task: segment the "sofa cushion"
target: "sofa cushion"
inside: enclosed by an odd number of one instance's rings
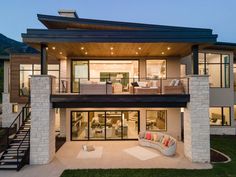
[[[139,87],[147,87],[147,82],[138,82]]]
[[[175,140],[174,139],[170,139],[169,144],[168,142],[168,147],[169,147],[175,144]]]
[[[140,132],[139,134],[139,138],[142,139],[146,138],[145,137],[145,132]]]
[[[176,79],[174,86],[179,86],[180,82],[180,80]]]
[[[170,86],[174,86],[176,81],[176,79],[175,79],[171,80],[171,81],[169,85]]]
[[[146,138],[147,140],[151,140],[151,133],[149,132],[146,133]]]
[[[153,141],[157,142],[158,140],[158,134],[156,133],[154,133],[152,137],[153,139]]]

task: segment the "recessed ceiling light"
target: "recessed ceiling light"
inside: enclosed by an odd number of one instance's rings
[[[136,56],[137,55],[140,53],[136,52]]]
[[[115,53],[111,52],[111,56],[112,55]]]
[[[89,52],[85,52],[85,55],[89,54],[87,53]]]
[[[52,47],[53,50],[57,49],[55,48],[57,47]]]
[[[162,52],[162,56],[163,55],[166,53]]]
[[[62,52],[60,52],[60,55],[62,55]]]
[[[140,47],[137,49],[141,50],[143,48]]]
[[[111,47],[110,46],[110,50],[113,50],[115,48]]]
[[[67,59],[67,57],[64,58]]]
[[[171,48],[172,47],[167,47],[167,50],[170,50]]]
[[[84,47],[81,47],[81,50],[84,50]]]
[[[48,50],[48,47],[46,47],[46,50]]]

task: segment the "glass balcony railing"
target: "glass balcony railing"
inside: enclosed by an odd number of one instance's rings
[[[114,78],[71,78],[65,78],[55,79],[54,86],[52,86],[53,94],[68,94],[91,95],[114,95],[118,94],[123,95],[145,95],[168,94],[189,94],[189,82],[188,78],[169,78],[161,79],[139,78],[119,78]]]

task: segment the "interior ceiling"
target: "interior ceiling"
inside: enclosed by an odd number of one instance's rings
[[[49,43],[48,46],[48,54],[57,58],[62,59],[73,57],[129,57],[170,57],[185,56],[191,53],[191,44],[187,43]],[[33,46],[35,47],[39,49],[39,46]]]

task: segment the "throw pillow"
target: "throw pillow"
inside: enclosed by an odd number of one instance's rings
[[[162,141],[164,138],[163,134],[162,136],[160,136],[159,142],[162,143]]]
[[[170,86],[174,86],[176,81],[176,79],[175,79],[171,80],[171,81],[169,85]]]
[[[178,86],[180,84],[180,80],[177,79],[175,82],[174,86]]]
[[[168,144],[168,148],[169,147],[175,144],[175,141],[172,139],[171,139]]]
[[[166,139],[165,140],[164,144],[167,148],[168,147],[169,141],[171,139],[168,138]]]
[[[147,140],[151,140],[151,133],[149,132],[146,133],[146,138]]]
[[[138,83],[137,82],[133,82],[130,84],[134,87],[139,87]]]
[[[96,149],[92,146],[94,145],[88,145],[87,147],[87,151],[90,152],[90,151],[94,151]]]
[[[158,138],[158,135],[157,134],[153,134],[153,141],[157,142]]]

